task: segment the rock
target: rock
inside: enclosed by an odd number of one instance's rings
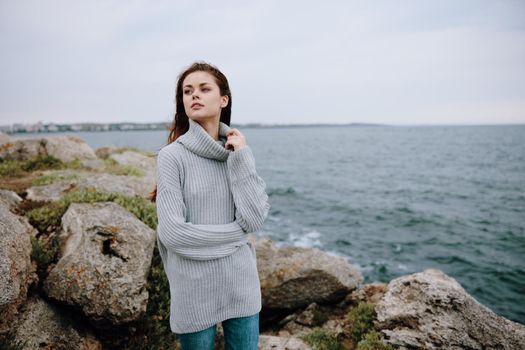
[[[320,326],[327,321],[327,315],[321,310],[317,303],[313,302],[304,310],[299,310],[287,316],[279,322],[279,325],[284,325],[281,329],[281,331],[286,331],[290,334],[296,335],[306,333],[310,331],[312,327]]]
[[[145,156],[151,157],[155,157],[155,153],[148,151],[146,151],[132,147],[120,147],[112,145],[108,145],[110,146],[104,146],[100,147],[95,150],[95,154],[100,158],[105,159],[111,156],[109,155],[123,153],[127,151],[128,151],[144,155]]]
[[[363,278],[360,272],[343,258],[331,255],[315,248],[287,247],[277,248],[271,240],[262,239],[255,243],[258,267],[261,284],[263,308],[296,308],[306,306],[313,302],[336,302],[344,298],[346,294],[355,289],[362,282]]]
[[[216,326],[216,332],[215,345],[215,349],[220,350],[218,349],[224,350],[225,346],[224,341],[224,330],[222,324],[222,322],[219,322]]]
[[[311,332],[313,327],[318,325],[320,323],[315,321],[312,312],[310,305],[310,311],[309,309],[303,311],[299,310],[292,314],[286,317],[279,322],[279,325],[283,325],[281,329],[279,330],[280,334],[286,334],[290,335],[299,336],[307,334]],[[316,303],[312,303],[311,305],[317,305]]]
[[[372,283],[370,284],[365,284],[360,288],[347,295],[345,299],[348,303],[353,304],[357,304],[361,302],[365,302],[375,304],[380,300],[386,291],[388,285],[384,283]]]
[[[66,162],[75,160],[76,159],[97,159],[96,155],[91,147],[81,138],[77,136],[68,135],[66,136],[55,136],[46,138],[46,149],[49,155],[51,155]]]
[[[18,207],[18,205],[22,202],[22,198],[16,193],[12,191],[1,189],[0,190],[0,205],[5,205],[11,212],[15,212]]]
[[[114,153],[109,155],[109,158],[115,160],[118,164],[128,166],[132,166],[144,172],[144,176],[148,181],[149,186],[152,187],[155,185],[156,179],[156,160],[155,156],[148,156],[142,153],[137,152],[128,150],[121,153]]]
[[[525,349],[525,326],[516,323],[497,315],[489,309],[478,302],[465,291],[457,281],[437,269],[429,269],[422,272],[397,278],[391,281],[388,285],[387,291],[376,306],[377,318],[377,325],[385,336],[386,342],[404,349],[424,348],[433,349]]]
[[[33,158],[40,154],[45,154],[45,151],[38,142],[34,142],[30,138],[26,143],[24,139],[12,139],[4,143],[0,144],[0,159],[13,160],[21,160]]]
[[[154,156],[147,156],[141,153],[129,150],[119,153],[113,153],[109,155],[109,158],[114,160],[118,163],[122,165],[126,165],[133,166],[146,172],[154,171],[156,166],[156,161]]]
[[[16,323],[16,329],[14,330],[12,339],[16,341],[27,341],[26,345],[23,349],[48,349],[67,350],[71,349],[88,350],[101,350],[103,347],[99,340],[95,337],[90,329],[84,325],[79,325],[70,315],[59,309],[55,306],[38,297],[30,297],[24,306],[21,315]]]
[[[266,335],[261,334],[259,337],[259,344],[258,349],[263,350],[311,350],[312,348],[307,344],[301,340],[293,336],[289,337],[285,337]]]
[[[9,135],[2,132],[0,132],[0,145],[2,145],[11,141],[11,137]]]
[[[32,247],[30,239],[31,235],[36,235],[36,230],[29,224],[25,218],[13,214],[4,202],[0,200],[0,334],[9,331],[12,322],[17,313],[20,306],[25,302],[27,295],[28,287],[36,278],[35,270],[36,266],[31,263],[31,253]]]
[[[81,175],[76,179],[72,179],[60,180],[50,184],[41,186],[32,186],[26,190],[27,194],[26,198],[35,201],[55,201],[60,199],[60,197],[67,193],[84,189],[90,189],[98,191],[115,192],[121,193],[130,196],[140,196],[146,198],[151,190],[151,183],[146,179],[141,177],[120,175],[115,175],[103,173],[99,174],[91,174],[88,176]]]
[[[310,333],[315,329],[321,328],[336,334],[338,336],[343,333],[347,320],[347,316],[345,312],[341,315],[338,314],[341,312],[334,312],[333,306],[329,305],[320,306],[316,303],[312,303],[304,310],[298,310],[294,313],[289,315],[280,321],[278,325],[283,327],[279,329],[279,335],[292,335],[298,337],[306,335]]]
[[[98,148],[95,152],[98,157],[102,159],[110,159],[123,166],[131,166],[144,172],[146,177],[150,178],[153,183],[156,179],[156,157],[154,153],[141,150],[130,149],[125,147],[106,146]]]
[[[95,153],[99,158],[104,159],[108,158],[111,154],[119,151],[120,149],[119,147],[110,145],[111,146],[106,146],[100,147],[95,150]]]
[[[348,320],[346,317],[342,319],[331,319],[326,322],[322,327],[323,329],[328,331],[334,334],[337,339],[339,339],[343,337],[347,334],[349,326],[348,324]]]
[[[72,161],[76,159],[97,159],[96,155],[91,147],[80,137],[70,135],[62,136],[52,136],[40,138],[26,138],[14,140],[9,143],[11,147],[4,147],[0,148],[0,158],[5,159],[25,160],[34,158],[39,155],[51,155],[65,162]]]
[[[97,159],[87,158],[85,159],[81,159],[81,163],[83,167],[90,169],[99,170],[103,170],[106,166],[103,160],[96,158]]]
[[[322,320],[316,315],[322,311],[320,311],[317,303],[311,303],[303,312],[299,314],[295,321],[298,323],[303,325],[312,327],[320,325]]]
[[[139,319],[146,310],[148,295],[146,287],[156,236],[154,231],[118,204],[111,202],[99,202],[97,203],[72,203],[62,218],[62,227],[59,235],[60,259],[56,265],[50,272],[44,283],[44,289],[49,297],[76,307],[92,320],[94,325],[103,328],[113,325],[118,325]]]
[[[55,169],[43,170],[39,171],[39,175],[44,176],[52,176],[60,178],[66,178],[70,177],[79,178],[87,178],[97,174],[93,172],[89,171],[85,171],[76,169],[67,168],[65,169]]]
[[[292,320],[284,325],[281,329],[280,332],[286,332],[286,333],[294,336],[298,336],[305,335],[311,332],[312,331],[312,327],[304,325],[299,323],[294,320]]]

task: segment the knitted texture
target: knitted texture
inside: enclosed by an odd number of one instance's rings
[[[257,174],[253,155],[249,144],[235,151],[225,149],[226,133],[230,128],[224,123],[219,123],[219,140],[214,140],[199,123],[189,119],[189,130],[174,142],[160,149],[157,156],[157,244],[170,286],[171,301],[170,314],[170,326],[172,331],[179,334],[200,331],[226,319],[253,315],[261,310],[261,295],[255,250],[247,238],[247,233],[254,233],[262,227],[270,208],[265,183]]]

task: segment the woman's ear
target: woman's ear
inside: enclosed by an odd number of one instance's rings
[[[229,97],[226,95],[221,97],[222,99],[221,108],[223,108],[227,106],[229,101]]]

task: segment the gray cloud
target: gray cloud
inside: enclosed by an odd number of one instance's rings
[[[311,122],[362,122],[404,124],[525,123],[525,34],[524,3],[520,1],[376,1],[330,2],[326,5],[310,2],[194,2],[142,1],[124,2],[92,1],[2,1],[0,5],[0,72],[0,123],[47,121],[57,122],[168,121],[173,113],[174,88],[177,74],[194,60],[205,60],[218,66],[228,76],[233,94],[233,121],[238,122],[298,123]]]

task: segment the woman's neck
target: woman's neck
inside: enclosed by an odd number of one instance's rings
[[[219,117],[211,119],[212,118],[208,118],[201,120],[195,120],[195,122],[199,123],[214,140],[217,141],[219,140]]]

